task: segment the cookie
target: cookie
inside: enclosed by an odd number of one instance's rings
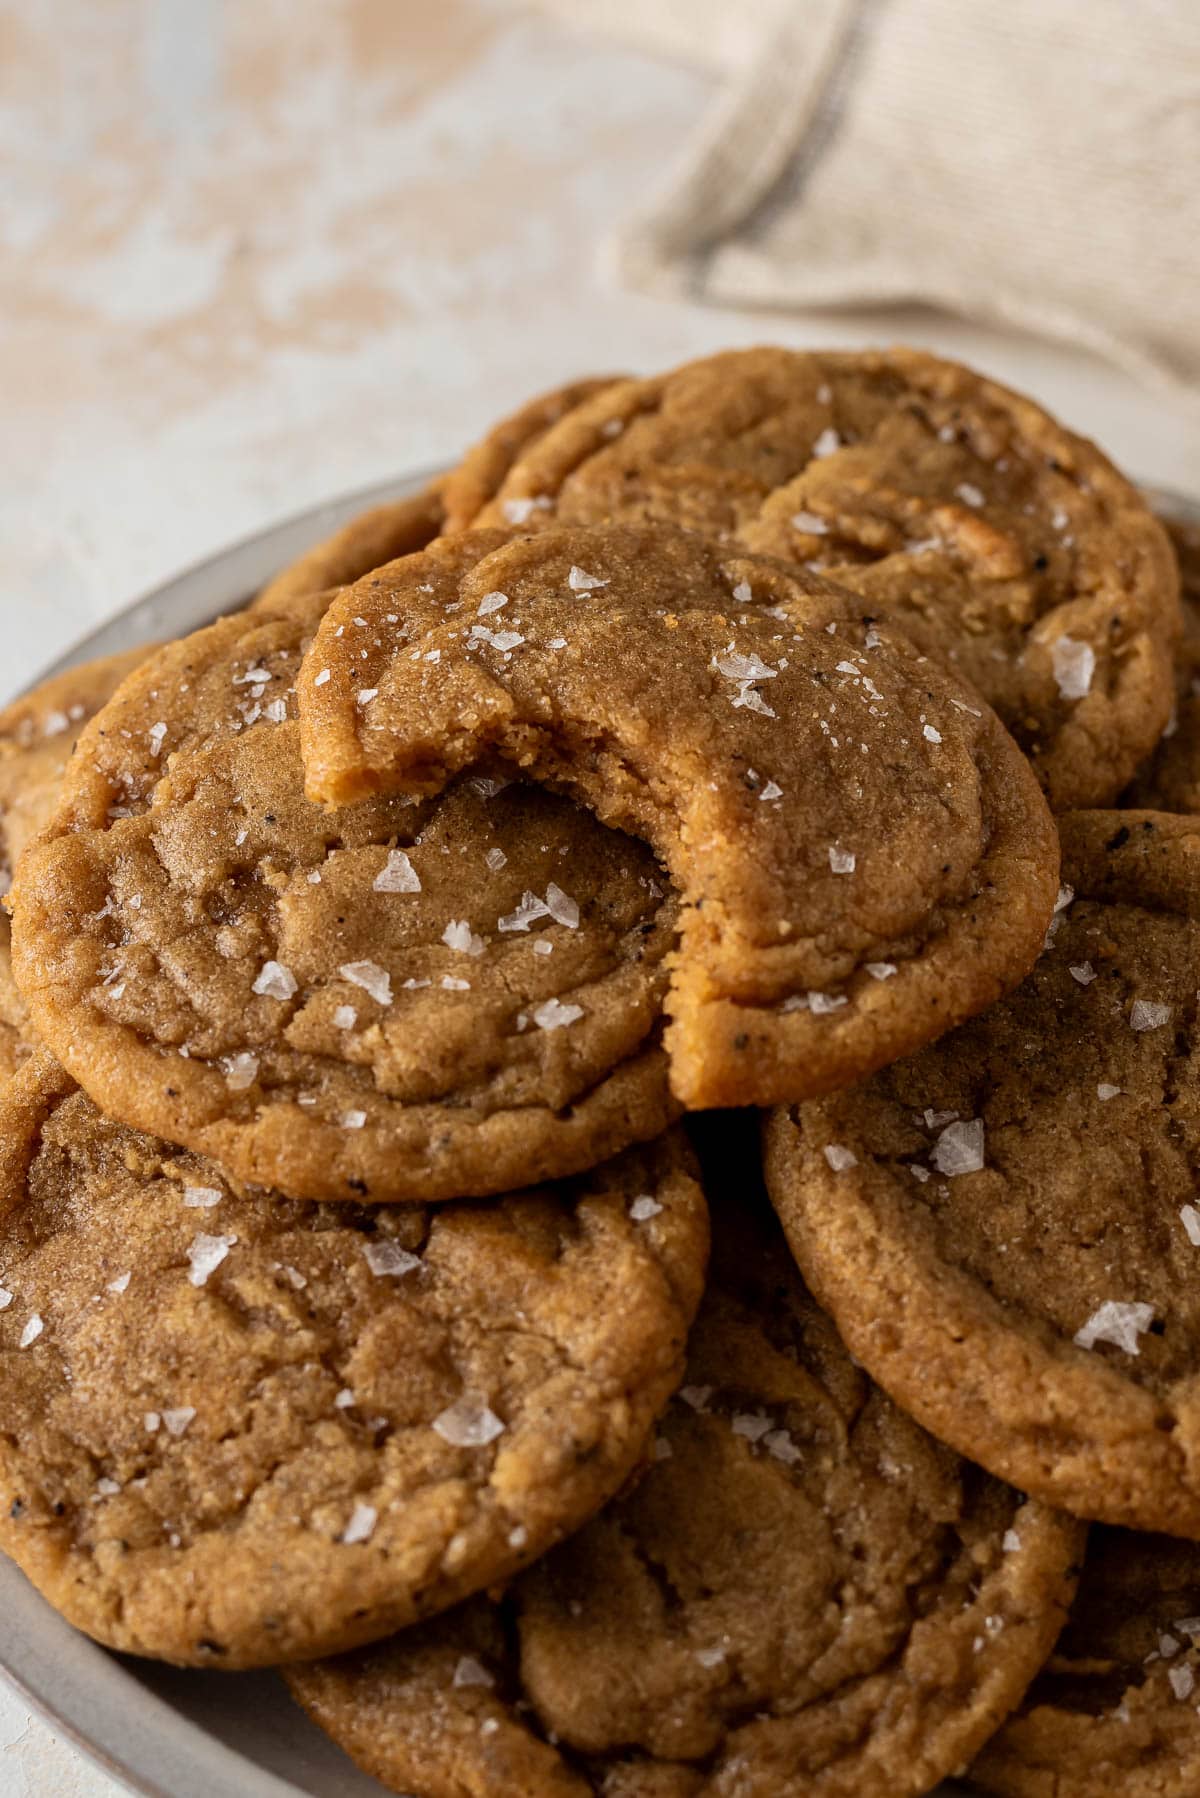
[[[1156,741],[1171,712],[1171,645],[1179,631],[1177,577],[1166,536],[1139,494],[1095,447],[1062,428],[1034,403],[962,367],[913,350],[803,353],[763,348],[717,355],[654,378],[620,384],[577,407],[517,460],[480,524],[502,523],[524,502],[531,526],[666,520],[795,560],[851,587],[940,662],[948,662],[977,686],[1030,756],[1054,808],[1112,803]]]
[[[836,1099],[776,1113],[767,1130],[768,1182],[793,1248],[815,1292],[833,1313],[852,1352],[912,1415],[960,1451],[1045,1501],[1100,1520],[1200,1539],[1200,1228],[1195,1172],[1200,1137],[1195,1036],[1200,949],[1200,825],[1165,813],[1078,813],[1062,820],[1065,893],[1046,952],[1021,989],[964,1028]]]
[[[318,591],[352,583],[381,565],[424,548],[440,532],[454,532],[493,498],[516,457],[572,407],[600,392],[617,377],[583,379],[539,395],[492,428],[448,475],[434,481],[418,494],[367,509],[273,577],[254,602],[254,609],[278,612]],[[518,503],[512,510],[519,516],[527,510]]]
[[[1069,1599],[1082,1531],[968,1466],[913,1424],[855,1367],[801,1285],[778,1233],[756,1235],[744,1180],[729,1231],[717,1212],[712,1282],[690,1340],[687,1382],[661,1421],[645,1476],[586,1528],[520,1577],[497,1605],[482,1599],[357,1655],[288,1670],[289,1685],[306,1710],[365,1769],[396,1791],[440,1798],[822,1798],[903,1798],[927,1791],[966,1760],[1016,1703],[1053,1642]]]
[[[238,1177],[309,1199],[442,1199],[479,1195],[578,1170],[660,1132],[675,1113],[660,1042],[660,1013],[676,907],[649,853],[564,800],[498,777],[470,776],[435,803],[380,799],[330,813],[305,801],[292,685],[320,597],[285,617],[234,616],[162,651],[128,683],[82,737],[53,829],[24,856],[14,889],[14,968],[39,1034],[109,1115],[212,1156]]]
[[[1125,803],[1139,809],[1153,808],[1180,813],[1200,813],[1200,526],[1163,517],[1179,562],[1184,632],[1175,650],[1175,706],[1160,743],[1139,771],[1126,794]]]
[[[0,711],[0,886],[7,892],[15,863],[29,840],[47,823],[57,804],[63,773],[81,727],[107,701],[119,684],[150,652],[146,647],[82,664],[44,682]],[[29,1051],[33,1039],[26,1005],[12,976],[10,926],[7,914],[0,914],[0,1076],[11,1074]]]
[[[1100,1528],[1091,1533],[1082,1578],[1065,1630],[1044,1673],[1035,1682],[1017,1714],[994,1737],[970,1771],[971,1787],[1003,1798],[1092,1798],[1101,1793],[1120,1794],[1120,1798],[1190,1798],[1200,1787],[1200,1549],[1173,1539]]]
[[[109,699],[123,680],[151,653],[151,646],[140,646],[132,650],[79,665],[36,686],[0,711],[0,878],[6,891],[17,861],[28,842],[46,825],[56,806],[65,769],[81,729]]]
[[[386,1634],[509,1574],[582,1522],[621,1484],[683,1368],[684,1339],[702,1285],[708,1222],[689,1150],[673,1135],[573,1181],[483,1203],[396,1210],[313,1206],[240,1185],[211,1163],[106,1119],[42,1051],[0,1097],[0,1409],[0,1545],[71,1622],[112,1647],[187,1664],[244,1667],[328,1652]]]
[[[354,582],[373,569],[393,559],[423,549],[441,530],[445,516],[443,482],[434,481],[419,493],[367,509],[277,574],[259,593],[251,610],[281,613],[315,593]]]
[[[608,376],[583,378],[538,395],[494,426],[444,479],[442,491],[445,508],[444,531],[450,534],[470,527],[484,507],[494,499],[518,457],[529,450],[566,412],[606,391],[623,377]],[[524,523],[532,507],[520,498],[500,507],[500,522],[512,524]],[[394,557],[381,557],[373,568]]]
[[[1053,909],[1059,852],[1051,820],[1026,761],[975,693],[862,616],[860,601],[791,566],[724,551],[694,535],[657,528],[545,532],[506,543],[469,534],[379,571],[334,599],[306,656],[298,686],[308,793],[330,803],[377,791],[433,792],[487,749],[582,799],[606,823],[646,838],[664,861],[684,900],[668,1005],[672,1089],[688,1108],[768,1103],[836,1088],[918,1045],[989,1002],[1030,967]]]

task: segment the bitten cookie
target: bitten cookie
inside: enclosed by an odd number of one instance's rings
[[[662,1419],[644,1477],[586,1528],[517,1580],[498,1604],[482,1599],[358,1655],[288,1670],[289,1685],[306,1710],[361,1766],[396,1791],[438,1798],[885,1798],[922,1794],[966,1760],[1016,1703],[1056,1637],[1071,1592],[1082,1530],[969,1467],[901,1414],[850,1361],[829,1323],[806,1295],[777,1232],[759,1231],[742,1188],[724,1225],[718,1213],[713,1280],[690,1341],[687,1383]]]
[[[724,551],[686,532],[618,527],[497,541],[494,533],[468,534],[382,570],[337,597],[323,618],[298,680],[308,793],[335,804],[373,792],[433,792],[487,750],[582,799],[604,822],[644,837],[663,859],[684,901],[668,1005],[673,1090],[687,1107],[763,1104],[836,1088],[907,1051],[987,1004],[1031,966],[1051,914],[1057,885],[1058,839],[1027,762],[976,693],[920,656],[900,634],[874,626],[854,597],[785,564]]]
[[[988,1744],[969,1772],[970,1786],[1003,1798],[1092,1798],[1109,1793],[1125,1798],[1191,1798],[1200,1786],[1200,1548],[1170,1538],[1099,1528],[1091,1532],[1081,1582],[1064,1632],[1044,1672],[1036,1680],[1019,1710]]]
[[[582,1522],[620,1486],[682,1370],[685,1334],[700,1293],[707,1247],[706,1211],[686,1144],[673,1135],[570,1182],[481,1204],[385,1211],[291,1203],[277,1193],[242,1187],[211,1163],[105,1119],[44,1052],[37,1053],[0,1096],[0,1545],[71,1622],[112,1647],[182,1663],[236,1668],[325,1653],[402,1627],[517,1569]]]
[[[577,407],[518,459],[478,524],[509,522],[524,504],[529,526],[666,520],[798,562],[850,586],[931,655],[972,680],[1030,756],[1054,808],[1112,803],[1157,740],[1171,709],[1171,647],[1180,630],[1177,574],[1165,534],[1139,493],[1094,446],[1062,428],[1036,404],[965,368],[914,350],[804,353],[763,347],[713,356],[663,375],[619,384]]]
[[[161,651],[120,691],[82,737],[52,830],[24,856],[14,890],[14,967],[38,1032],[107,1114],[212,1156],[240,1178],[312,1199],[444,1199],[491,1192],[574,1171],[660,1132],[675,1113],[658,1034],[676,906],[648,852],[565,801],[496,775],[469,776],[434,804],[382,799],[330,813],[304,799],[293,686],[302,648],[324,598],[282,617],[234,616]]]
[[[1168,814],[1099,812],[1062,819],[1065,891],[1046,952],[1021,988],[969,1025],[837,1099],[776,1112],[767,1129],[768,1183],[794,1251],[814,1290],[833,1313],[853,1354],[924,1425],[990,1470],[1049,1502],[1099,1520],[1200,1538],[1200,1222],[1195,1168],[1200,1147],[1195,1038],[1200,940],[1200,825]]]

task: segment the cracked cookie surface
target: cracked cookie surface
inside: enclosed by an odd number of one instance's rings
[[[662,1417],[644,1476],[584,1529],[515,1581],[498,1604],[482,1598],[360,1654],[288,1670],[289,1685],[306,1710],[371,1774],[420,1798],[585,1798],[901,1798],[926,1791],[965,1760],[1015,1704],[1052,1643],[1071,1592],[1081,1529],[968,1466],[911,1422],[850,1362],[830,1323],[806,1295],[778,1231],[752,1207],[743,1177],[734,1200],[714,1209],[714,1270],[690,1342],[687,1382]]]
[[[1036,404],[964,368],[914,350],[807,353],[762,348],[716,355],[653,378],[621,383],[577,407],[519,458],[478,524],[512,521],[514,504],[529,506],[525,523],[570,525],[665,520],[812,567],[858,592],[930,654],[974,682],[1031,757],[1054,808],[1112,803],[1159,737],[1171,708],[1171,645],[1179,631],[1176,569],[1164,533],[1139,493],[1094,446],[1061,427]]]
[[[1097,1793],[1120,1794],[1120,1798],[1190,1798],[1200,1786],[1200,1547],[1173,1539],[1099,1527],[1090,1533],[1082,1578],[1064,1631],[1046,1668],[1033,1684],[1016,1714],[1004,1725],[969,1771],[970,1786],[1003,1798],[1094,1798]]]
[[[673,1091],[688,1107],[769,1103],[843,1085],[967,1017],[1020,978],[1035,956],[1053,908],[1059,850],[1052,823],[1027,762],[973,690],[936,668],[898,634],[871,624],[857,599],[791,566],[724,550],[686,532],[615,527],[515,538],[471,532],[381,570],[339,595],[323,618],[298,680],[306,787],[314,798],[339,804],[372,792],[434,792],[486,751],[571,792],[607,823],[647,839],[667,866],[684,902],[667,1004]]]
[[[14,967],[40,1036],[109,1115],[212,1155],[241,1178],[312,1199],[447,1199],[495,1191],[578,1170],[663,1129],[674,1113],[658,1028],[676,905],[643,845],[607,830],[567,801],[498,777],[468,777],[435,803],[379,799],[331,813],[304,800],[293,685],[303,645],[325,601],[318,595],[286,617],[235,616],[159,652],[90,725],[72,765],[52,831],[25,856],[14,889]]]
[[[1195,1201],[1200,1134],[1195,1040],[1200,933],[1200,829],[1196,820],[1159,813],[1074,813],[1062,819],[1064,895],[1046,952],[1018,991],[957,1032],[838,1098],[775,1113],[767,1128],[768,1184],[799,1262],[857,1358],[912,1414],[963,1453],[1049,1502],[1103,1521],[1200,1538],[1200,1212]]]
[[[478,1204],[377,1209],[315,1206],[236,1184],[212,1163],[105,1119],[43,1051],[18,1072],[0,1100],[0,1545],[71,1622],[112,1647],[187,1664],[245,1667],[324,1653],[379,1637],[515,1571],[589,1516],[622,1482],[682,1370],[686,1332],[702,1286],[708,1220],[689,1150],[676,1134],[572,1181]]]

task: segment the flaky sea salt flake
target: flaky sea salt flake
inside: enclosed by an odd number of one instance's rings
[[[226,1258],[230,1249],[236,1242],[236,1235],[197,1233],[194,1237],[186,1253],[190,1264],[189,1279],[192,1286],[203,1287],[212,1273]]]
[[[494,1678],[476,1657],[463,1655],[457,1662],[453,1676],[453,1687],[458,1688],[492,1688],[495,1684]]]
[[[482,937],[472,932],[469,921],[452,919],[447,924],[442,934],[442,942],[453,951],[475,957],[482,956],[485,946]]]
[[[1085,1349],[1092,1349],[1097,1342],[1107,1342],[1134,1356],[1139,1354],[1138,1337],[1149,1329],[1154,1319],[1154,1307],[1146,1303],[1105,1300],[1092,1314],[1074,1335],[1074,1343]]]
[[[636,1222],[647,1221],[662,1212],[663,1206],[647,1193],[634,1198],[629,1207],[629,1217]]]
[[[368,1504],[360,1502],[356,1504],[340,1539],[342,1544],[351,1545],[368,1542],[374,1532],[378,1515],[376,1508]]]
[[[539,1028],[548,1031],[568,1026],[585,1016],[583,1006],[571,1003],[564,1003],[555,997],[551,998],[532,1008],[530,1015]]]
[[[547,885],[545,900],[546,911],[552,920],[567,928],[574,929],[578,928],[580,915],[578,903],[553,882]]]
[[[1196,1681],[1193,1668],[1187,1664],[1168,1669],[1167,1677],[1176,1700],[1182,1702],[1188,1699],[1195,1689]]]
[[[224,1072],[227,1085],[231,1091],[239,1091],[247,1089],[254,1081],[257,1076],[259,1067],[259,1058],[251,1052],[241,1052],[221,1058],[219,1064]]]
[[[942,1131],[931,1153],[931,1159],[937,1170],[948,1177],[953,1177],[979,1171],[984,1167],[984,1124],[981,1118],[952,1122]]]
[[[389,850],[386,863],[373,882],[373,891],[385,893],[417,893],[422,890],[420,879],[407,854],[401,849],[394,848]]]
[[[1132,1004],[1129,1015],[1130,1027],[1136,1032],[1143,1032],[1159,1028],[1168,1023],[1172,1015],[1172,1008],[1169,1004],[1137,999]]]
[[[392,1240],[385,1239],[378,1241],[364,1243],[363,1254],[371,1273],[377,1277],[400,1277],[413,1271],[421,1265],[420,1258]]]
[[[21,1333],[18,1346],[23,1349],[29,1346],[41,1336],[44,1330],[44,1321],[39,1313],[34,1313],[28,1319]]]
[[[270,997],[277,1000],[285,1001],[293,997],[297,990],[297,983],[293,974],[286,966],[275,960],[266,960],[253,984],[252,991],[257,995]]]
[[[205,1209],[214,1207],[223,1201],[224,1194],[220,1189],[204,1186],[184,1186],[182,1190],[182,1201],[185,1207]]]
[[[609,585],[609,580],[590,573],[575,565],[571,566],[568,577],[568,585],[574,593],[589,592],[604,588]]]
[[[482,1447],[488,1445],[504,1431],[505,1424],[490,1408],[484,1400],[468,1394],[464,1395],[432,1420],[432,1429],[452,1446],[464,1448]]]
[[[1077,700],[1085,697],[1090,690],[1096,663],[1095,652],[1089,644],[1064,635],[1051,644],[1051,657],[1053,674],[1062,699]]]
[[[393,996],[390,976],[386,970],[368,959],[341,964],[337,972],[349,982],[365,991],[380,1006],[391,1006]]]
[[[857,1158],[849,1148],[842,1145],[832,1143],[825,1145],[823,1151],[824,1157],[832,1172],[839,1173],[858,1165]]]

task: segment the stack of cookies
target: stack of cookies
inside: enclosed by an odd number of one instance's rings
[[[11,938],[0,951],[0,1544],[68,1620],[112,1648],[207,1668],[279,1667],[307,1712],[383,1787],[419,1798],[915,1798],[951,1775],[1011,1798],[1200,1790],[1200,754],[1200,629],[1179,593],[1200,583],[1200,547],[1168,532],[1112,464],[1033,404],[964,369],[915,352],[810,355],[766,349],[719,356],[652,379],[593,379],[529,403],[420,497],[375,509],[283,573],[245,610],[181,640],[51,681],[0,716],[0,844],[11,869]]]

